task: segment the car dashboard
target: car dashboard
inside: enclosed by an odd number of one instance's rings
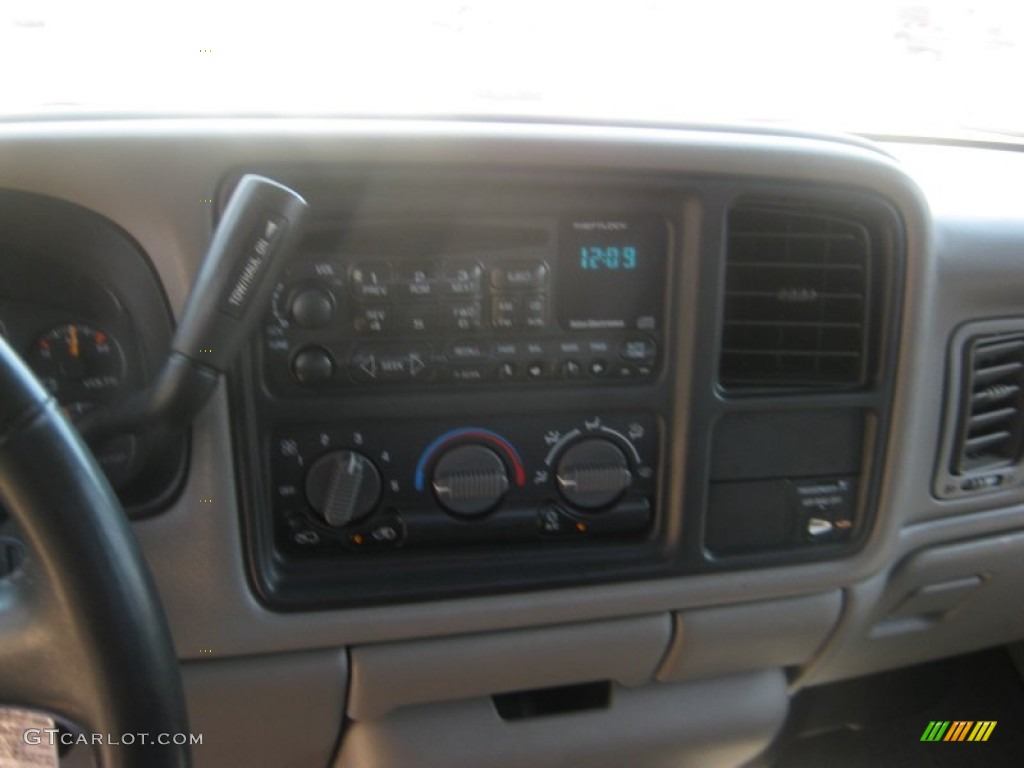
[[[5,123],[0,129],[0,329],[74,419],[142,387],[162,361],[214,226],[241,175],[256,172],[294,188],[311,206],[305,236],[275,286],[260,326],[198,420],[135,467],[136,438],[111,440],[97,457],[120,496],[155,576],[182,664],[194,728],[207,734],[198,765],[561,765],[576,759],[596,765],[739,765],[763,752],[785,722],[791,696],[802,689],[1024,639],[1024,613],[1015,591],[1024,573],[1024,316],[1021,300],[1024,217],[1015,189],[1024,157],[1012,149],[887,141],[748,127],[605,126],[488,121],[233,118]]]

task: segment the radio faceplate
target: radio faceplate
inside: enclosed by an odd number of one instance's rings
[[[342,388],[392,386],[464,386],[517,383],[598,382],[611,378],[620,383],[653,379],[660,368],[670,224],[663,217],[650,215],[573,216],[519,219],[482,219],[368,223],[317,235],[308,245],[305,259],[292,267],[275,290],[264,333],[263,354],[266,382],[274,393],[295,395]]]
[[[246,476],[248,540],[256,591],[268,605],[282,610],[431,599],[638,577],[666,571],[663,455],[671,405],[672,280],[678,275],[679,195],[660,186],[616,180],[453,178],[446,185],[404,174],[294,179],[316,214],[299,256],[276,288],[261,332],[233,381],[238,451]]]

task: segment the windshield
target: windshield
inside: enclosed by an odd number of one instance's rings
[[[295,0],[270,5],[177,1],[160,5],[140,2],[53,0],[49,2],[0,2],[0,114],[13,118],[68,115],[282,114],[519,116],[679,123],[741,121],[793,123],[819,129],[918,136],[1024,137],[1024,105],[1016,79],[1024,70],[1024,4],[1019,0],[934,0],[925,3],[884,0],[710,0],[701,4],[663,0],[371,0],[333,4]]]

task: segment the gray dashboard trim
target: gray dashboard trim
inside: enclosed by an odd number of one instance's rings
[[[944,328],[981,309],[975,304],[950,313],[935,300],[945,295],[943,268],[961,265],[949,250],[949,234],[938,237],[942,253],[934,253],[932,224],[925,197],[905,170],[882,153],[821,139],[646,129],[456,123],[312,120],[213,120],[12,124],[0,125],[0,184],[72,200],[117,221],[139,241],[152,258],[176,311],[181,307],[211,230],[210,199],[226,169],[259,162],[369,163],[478,168],[596,170],[651,174],[660,178],[717,176],[813,183],[875,192],[890,201],[902,215],[907,245],[907,289],[901,326],[902,338],[920,342],[902,345],[897,374],[897,393],[878,523],[862,553],[843,561],[434,603],[288,615],[268,612],[253,598],[246,575],[232,466],[226,397],[222,389],[194,427],[193,469],[184,493],[169,513],[134,526],[158,580],[181,657],[197,658],[201,648],[214,647],[220,655],[242,655],[582,621],[801,595],[852,585],[888,568],[898,550],[900,526],[933,503],[928,494],[932,462],[920,446],[933,446],[940,409],[928,389],[941,377]],[[680,359],[679,402],[685,402],[689,365]],[[682,478],[675,478],[669,501],[681,501]],[[679,430],[673,438],[677,468],[684,437]],[[1003,511],[1003,517],[1020,520],[1022,510]],[[996,300],[996,310],[1006,305],[1009,296]],[[677,336],[683,340],[695,332],[691,327]]]
[[[293,765],[326,765],[334,752],[343,721],[347,678],[347,659],[344,650],[327,650],[306,654],[287,654],[236,659],[191,662],[183,665],[183,677],[188,704],[191,733],[203,734],[203,743],[193,748],[193,763],[196,768],[221,768],[232,765],[242,765],[253,768]],[[302,706],[281,706],[288,701],[302,702]]]

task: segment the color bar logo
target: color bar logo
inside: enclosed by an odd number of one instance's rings
[[[998,721],[930,721],[920,740],[924,742],[935,742],[939,741],[954,742],[961,742],[966,741],[979,742],[988,741]]]

